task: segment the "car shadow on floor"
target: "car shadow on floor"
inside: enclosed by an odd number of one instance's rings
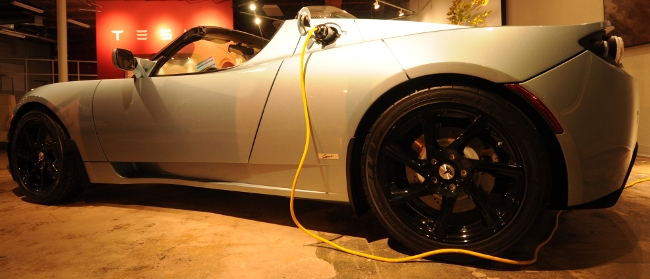
[[[102,185],[89,189],[73,200],[58,206],[83,206],[98,205],[123,207],[138,206],[157,208],[166,208],[190,211],[197,211],[217,214],[286,226],[295,227],[290,215],[288,198],[275,196],[183,186],[158,184],[142,184],[140,185]],[[298,199],[295,202],[295,213],[300,222],[309,229],[334,234],[346,235],[364,238],[370,242],[389,237],[383,228],[371,214],[366,214],[360,218],[355,217],[351,207],[347,204]]]
[[[571,270],[588,268],[621,261],[632,264],[643,264],[643,255],[638,245],[639,241],[627,221],[614,209],[586,210],[565,212],[560,218],[560,225],[552,240],[539,252],[539,260],[533,265],[520,267],[487,261],[476,261],[471,258],[464,265],[493,270]],[[285,226],[295,227],[289,212],[289,198],[282,197],[172,185],[144,184],[142,185],[100,185],[85,192],[70,202],[54,206],[74,207],[95,206],[99,205],[130,208],[135,207],[141,210],[164,208],[211,213]],[[306,228],[323,233],[332,240],[345,236],[363,238],[369,243],[388,238],[388,248],[405,255],[415,254],[391,237],[370,211],[358,219],[349,205],[309,200],[296,200],[295,211],[298,219]],[[514,249],[502,257],[511,259],[526,260],[531,258],[536,246],[548,236],[554,224],[556,211],[548,211],[531,236],[517,243]],[[27,202],[21,189],[17,187],[12,192]],[[332,249],[323,244],[315,244],[324,249]],[[329,233],[337,236],[329,237]]]
[[[615,209],[596,209],[588,210],[565,211],[560,215],[558,228],[549,243],[539,250],[537,263],[529,266],[517,266],[485,261],[472,266],[486,269],[501,270],[574,270],[585,269],[615,263],[623,262],[627,264],[639,266],[644,262],[642,252],[638,246],[639,240],[628,223]],[[536,247],[550,235],[554,226],[557,211],[547,211],[542,220],[530,237],[519,242],[515,245],[515,249],[503,257],[524,260],[532,259]]]

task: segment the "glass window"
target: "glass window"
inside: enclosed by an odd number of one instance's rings
[[[220,39],[205,37],[203,39],[190,43],[175,54],[160,68],[157,75],[172,75],[211,72],[229,68],[240,65],[252,58],[259,50],[236,43],[232,41],[225,41]]]

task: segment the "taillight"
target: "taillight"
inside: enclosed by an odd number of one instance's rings
[[[605,30],[602,30],[591,34],[579,40],[580,45],[591,51],[602,58],[611,63],[620,66],[624,51],[624,42],[622,38],[617,36],[610,36],[606,34]]]
[[[557,134],[561,134],[564,132],[563,128],[557,119],[552,113],[534,94],[523,87],[519,84],[505,84],[505,86],[522,97],[527,100],[529,104],[533,105],[542,115],[544,119],[548,122],[553,130]]]

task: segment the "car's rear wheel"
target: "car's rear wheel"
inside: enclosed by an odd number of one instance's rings
[[[76,161],[73,143],[58,123],[51,115],[39,110],[33,110],[21,117],[13,134],[10,152],[12,171],[15,178],[29,200],[41,204],[50,204],[60,202],[71,198],[79,194],[83,189]]]
[[[361,170],[365,193],[378,219],[395,238],[414,251],[421,252],[442,248],[459,248],[497,255],[513,245],[531,229],[546,208],[550,185],[549,160],[538,131],[525,115],[510,103],[492,93],[466,87],[437,87],[410,95],[397,102],[385,111],[372,126],[363,146]]]

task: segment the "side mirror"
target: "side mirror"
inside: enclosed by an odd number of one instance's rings
[[[138,64],[132,52],[125,49],[117,48],[112,51],[112,60],[114,65],[118,68],[126,71],[130,71],[135,69]]]
[[[311,16],[310,11],[308,7],[304,7],[298,12],[297,19],[298,29],[301,36],[304,36],[308,33],[311,28],[311,22],[310,24]]]

